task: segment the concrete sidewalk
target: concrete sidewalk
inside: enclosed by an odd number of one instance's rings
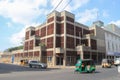
[[[62,68],[60,69],[65,68],[73,68],[74,70],[75,66],[56,66],[54,67],[47,67],[50,68]],[[100,65],[96,65],[96,68],[100,68],[102,66]]]

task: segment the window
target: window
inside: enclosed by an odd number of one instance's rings
[[[67,21],[74,22],[74,18],[68,17],[69,16],[66,17]]]
[[[47,59],[50,63],[52,60],[52,56],[48,56]]]

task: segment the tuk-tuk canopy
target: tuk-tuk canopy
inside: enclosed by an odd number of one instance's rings
[[[88,65],[94,65],[94,61],[91,59],[79,59],[76,64],[75,66],[79,66],[83,64]]]

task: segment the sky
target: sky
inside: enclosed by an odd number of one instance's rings
[[[120,9],[119,11],[120,5],[120,0],[0,0],[0,51],[3,51],[8,48],[17,46],[22,45],[21,42],[23,41],[25,34],[25,29],[30,26],[36,26],[42,24],[46,19],[47,14],[48,14],[54,10],[56,10],[59,12],[66,10],[74,14],[75,14],[75,19],[76,21],[86,25],[89,26],[94,22],[94,21],[99,20],[103,21],[105,25],[112,23],[116,24],[119,28],[120,26]],[[59,3],[60,2],[61,2],[59,6],[56,9],[56,7]]]

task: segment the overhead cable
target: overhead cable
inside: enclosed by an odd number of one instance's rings
[[[70,0],[65,6],[62,10],[63,10],[69,5],[72,0]]]
[[[57,6],[53,9],[53,11],[57,9],[57,7],[61,4],[63,0],[60,0],[60,1]]]

